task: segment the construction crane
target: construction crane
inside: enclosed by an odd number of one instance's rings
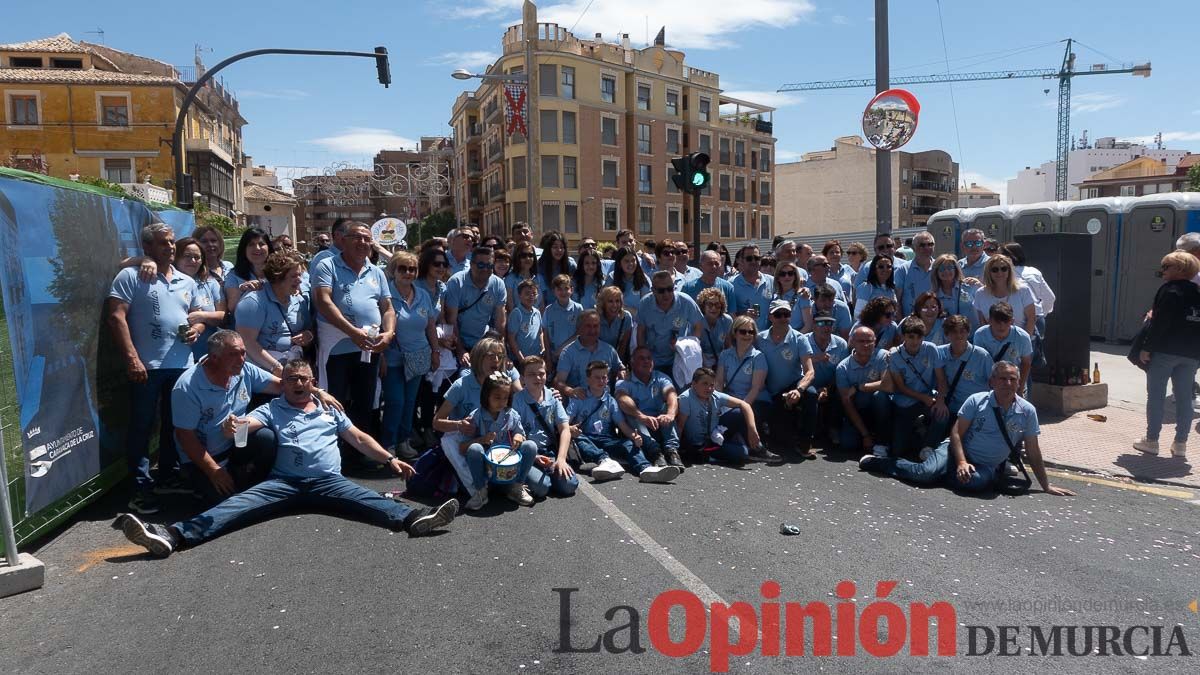
[[[1111,67],[1106,64],[1094,64],[1087,70],[1075,71],[1075,55],[1072,49],[1074,40],[1068,37],[1061,67],[1057,69],[1036,69],[963,73],[949,73],[920,76],[906,76],[889,78],[891,86],[901,85],[1032,78],[1043,79],[1058,79],[1059,85],[1056,169],[1056,199],[1061,201],[1067,198],[1067,170],[1070,145],[1070,116],[1071,82],[1074,77],[1092,75],[1132,74],[1136,76],[1149,77],[1151,73],[1151,63],[1137,64],[1123,64],[1119,67]],[[790,84],[784,84],[777,92],[809,91],[848,88],[875,87],[874,78],[821,81]]]

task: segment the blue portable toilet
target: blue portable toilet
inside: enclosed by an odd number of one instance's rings
[[[949,253],[957,254],[962,231],[968,228],[966,224],[978,209],[954,208],[939,211],[932,215],[926,223],[926,230],[935,237],[935,249],[938,254]]]
[[[1112,315],[1111,335],[1117,340],[1131,340],[1141,327],[1142,319],[1151,306],[1156,292],[1162,284],[1160,266],[1161,257],[1175,249],[1175,241],[1187,231],[1200,231],[1200,193],[1162,193],[1130,198],[1123,215],[1117,244],[1118,252],[1117,269],[1119,277]]]
[[[997,205],[977,209],[971,219],[970,224],[966,229],[980,229],[986,238],[993,238],[1002,243],[1012,241],[1012,211],[1014,207],[1003,205]]]
[[[1011,232],[1010,238],[1002,241],[1008,241],[1019,235],[1049,233],[1061,231],[1060,225],[1063,211],[1072,202],[1040,202],[1020,205],[1014,205],[1010,207]]]
[[[1115,339],[1110,330],[1112,308],[1117,289],[1117,243],[1122,220],[1129,198],[1121,197],[1091,199],[1066,203],[1061,219],[1061,232],[1084,233],[1091,235],[1091,305],[1089,334],[1093,337],[1108,340]]]

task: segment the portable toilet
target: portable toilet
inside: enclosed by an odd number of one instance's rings
[[[1110,331],[1110,324],[1114,299],[1117,291],[1117,242],[1124,212],[1129,198],[1121,197],[1091,199],[1066,203],[1061,219],[1061,232],[1084,233],[1091,235],[1092,249],[1091,291],[1090,296],[1091,305],[1089,334],[1093,337],[1110,340],[1115,338]]]
[[[1200,193],[1165,193],[1133,198],[1129,200],[1119,233],[1117,270],[1119,275],[1112,329],[1114,339],[1131,340],[1141,327],[1142,319],[1151,306],[1155,295],[1162,283],[1160,265],[1161,257],[1174,249],[1176,240],[1191,227],[1200,232]]]
[[[1011,214],[1013,207],[1002,205],[979,208],[974,215],[968,228],[980,229],[986,238],[993,238],[1002,243],[1012,240],[1012,227]]]
[[[939,211],[932,215],[926,223],[926,230],[935,237],[935,249],[938,254],[947,253],[957,254],[962,231],[967,229],[970,218],[980,209],[954,208]]]
[[[1028,204],[1012,206],[1010,214],[1012,228],[1010,236],[1014,238],[1019,235],[1049,233],[1061,231],[1060,227],[1061,217],[1064,207],[1070,202],[1041,202]]]

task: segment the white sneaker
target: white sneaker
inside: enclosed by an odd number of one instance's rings
[[[488,488],[485,486],[474,493],[464,506],[465,509],[471,511],[475,511],[480,509],[488,503]]]
[[[872,453],[877,457],[884,458],[888,458],[888,447],[884,445],[878,444],[873,447]]]
[[[597,465],[592,471],[592,476],[595,481],[603,481],[618,478],[624,474],[624,470],[619,463],[610,458],[606,458]]]
[[[1171,450],[1173,458],[1186,458],[1186,441],[1177,441],[1172,443]]]
[[[506,495],[508,499],[522,506],[533,506],[535,501],[532,495],[524,483],[514,483],[508,489]]]
[[[925,447],[920,450],[919,454],[919,458],[921,462],[926,461],[933,452],[933,448]]]
[[[669,466],[661,467],[649,467],[643,470],[639,476],[639,481],[647,483],[666,483],[670,482],[679,476],[679,467]]]
[[[1133,448],[1139,451],[1150,455],[1157,456],[1159,453],[1159,444],[1157,440],[1151,440],[1144,437],[1133,444]]]

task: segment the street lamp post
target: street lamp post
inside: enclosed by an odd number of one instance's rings
[[[197,78],[185,95],[178,112],[172,139],[172,150],[174,154],[174,171],[176,204],[182,208],[191,208],[195,202],[189,195],[193,194],[192,177],[184,172],[183,129],[189,109],[203,87],[215,74],[231,64],[250,57],[271,54],[336,56],[350,56],[376,59],[378,81],[386,87],[391,84],[390,67],[387,48],[381,46],[375,48],[373,52],[295,49],[262,49],[243,52],[232,56],[222,61]]]
[[[893,227],[892,216],[892,187],[891,152],[877,147],[875,151],[876,167],[876,233],[890,233]],[[890,88],[888,8],[888,0],[875,0],[875,78],[877,94]]]
[[[450,75],[454,78],[460,80],[479,79],[486,82],[515,83],[526,84],[526,108],[527,112],[526,137],[526,185],[527,221],[532,231],[536,232],[536,223],[534,218],[535,210],[533,203],[534,164],[533,157],[533,114],[531,80],[528,68],[525,73],[497,74],[482,74],[472,73],[465,69],[457,69]]]

